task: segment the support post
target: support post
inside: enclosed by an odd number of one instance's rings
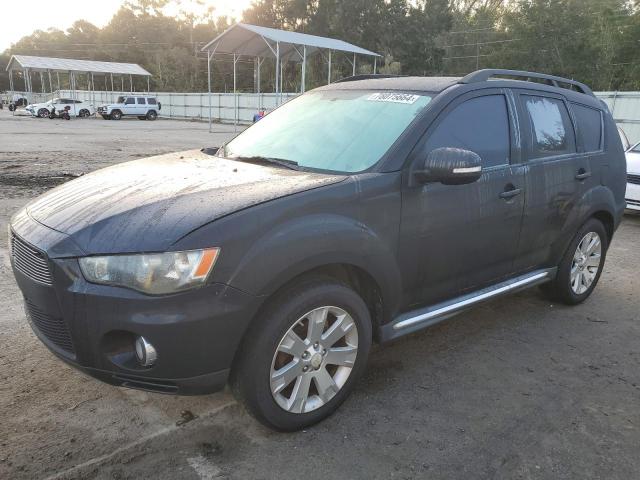
[[[59,72],[56,72],[57,84],[58,95],[59,94],[60,94],[61,87],[60,83],[60,79]]]
[[[328,84],[331,84],[331,68],[332,54],[331,50],[329,50],[328,59]]]
[[[302,69],[302,74],[301,89],[301,93],[305,93],[306,81],[306,46],[303,46],[303,50]]]
[[[150,92],[150,78],[151,77],[147,76],[147,94],[151,93]]]
[[[209,133],[213,132],[212,131],[212,111],[211,90],[212,86],[211,77],[211,52],[207,49],[207,55],[208,77],[208,105],[209,109],[208,111],[209,129]]]
[[[90,80],[91,86],[91,94],[92,104],[95,105],[95,89],[94,74],[95,73],[91,72],[91,76]],[[106,82],[106,77],[105,80]]]
[[[374,57],[373,73],[374,75],[376,74],[377,58],[378,57]]]
[[[354,52],[353,57],[353,65],[352,63],[353,68],[352,75],[355,76],[356,74],[356,55]]]
[[[49,85],[50,89],[50,93],[53,94],[52,79],[51,75],[51,71],[49,70],[47,71],[48,75]]]
[[[133,93],[133,86],[132,79],[132,75],[129,75],[130,83],[130,92]]]
[[[41,93],[45,94],[44,76],[42,71],[39,72],[39,73],[41,84]]]
[[[280,68],[280,51],[279,42],[276,42],[276,61],[275,76],[276,104],[279,104],[278,99],[279,99],[280,81],[281,81],[280,76],[281,69]]]
[[[236,87],[237,87],[237,75],[236,68],[237,60],[237,56],[234,52],[233,57],[233,81],[234,103],[234,130],[237,126],[238,120],[238,99]]]
[[[111,83],[112,93],[114,90],[113,73],[112,74],[111,72],[110,77]]]

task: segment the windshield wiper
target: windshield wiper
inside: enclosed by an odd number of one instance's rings
[[[266,163],[278,165],[289,169],[296,170],[301,170],[297,162],[290,160],[270,157],[258,156],[239,156],[237,157],[232,157],[229,159],[252,163]]]

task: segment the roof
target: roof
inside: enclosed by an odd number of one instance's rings
[[[396,90],[438,93],[455,84],[459,83],[462,77],[428,77],[408,76],[386,77],[382,76],[381,78],[369,78],[361,80],[349,81],[349,77],[338,82],[317,88],[320,90],[325,89],[334,89],[349,90],[353,89],[360,90],[366,89],[385,90]]]
[[[294,47],[305,46],[308,55],[320,49],[327,49],[348,52],[361,55],[374,56],[381,56],[376,53],[341,40],[313,35],[241,23],[237,23],[208,43],[202,50],[213,50],[217,53],[237,54],[251,56],[274,56],[275,45],[269,44],[266,40],[280,44],[280,56],[285,57],[289,55],[301,58],[301,53]]]
[[[85,73],[105,73],[125,75],[134,75],[151,76],[151,74],[143,68],[136,64],[128,63],[109,62],[85,60],[19,55],[12,55],[12,56],[6,68],[7,71],[14,69],[22,69],[26,68],[35,71],[55,71],[66,72],[71,71]]]

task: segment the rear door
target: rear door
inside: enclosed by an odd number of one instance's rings
[[[516,148],[515,109],[513,99],[506,91],[499,89],[487,89],[469,93],[458,98],[443,110],[417,147],[416,162],[435,148],[448,147],[463,148],[479,154],[482,160],[483,174],[477,182],[465,185],[445,185],[438,183],[412,185],[409,178],[403,190],[400,244],[398,254],[405,284],[405,308],[432,304],[497,282],[511,275],[513,262],[517,248],[523,210],[524,169],[519,163],[520,150]]]
[[[145,97],[137,97],[136,110],[136,115],[146,115],[147,111],[146,101]]]
[[[525,202],[526,208],[516,266],[516,271],[523,271],[549,265],[552,250],[556,242],[561,240],[563,229],[569,218],[569,214],[576,204],[585,190],[585,182],[590,181],[591,173],[588,156],[579,151],[576,136],[575,123],[565,98],[561,95],[533,90],[516,90],[522,123],[524,152],[527,168],[525,192]]]

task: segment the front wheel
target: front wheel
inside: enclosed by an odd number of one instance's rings
[[[566,252],[561,260],[555,280],[548,284],[544,285],[544,290],[554,298],[566,304],[571,305],[579,304],[588,298],[597,284],[604,266],[608,245],[608,236],[604,225],[597,219],[591,218],[579,229]]]
[[[359,295],[346,285],[330,280],[315,280],[287,290],[276,297],[253,323],[246,335],[238,361],[232,372],[231,383],[235,394],[255,417],[267,426],[284,431],[294,431],[316,423],[331,415],[347,397],[365,369],[372,340],[371,318],[367,307]]]
[[[122,114],[119,110],[115,110],[111,112],[110,118],[114,120],[119,120],[122,118]]]
[[[82,118],[87,118],[91,115],[89,111],[90,110],[85,109],[81,109],[83,110],[80,110],[79,115]]]
[[[45,118],[49,117],[50,113],[46,108],[42,108],[38,110],[38,117],[43,118]]]

